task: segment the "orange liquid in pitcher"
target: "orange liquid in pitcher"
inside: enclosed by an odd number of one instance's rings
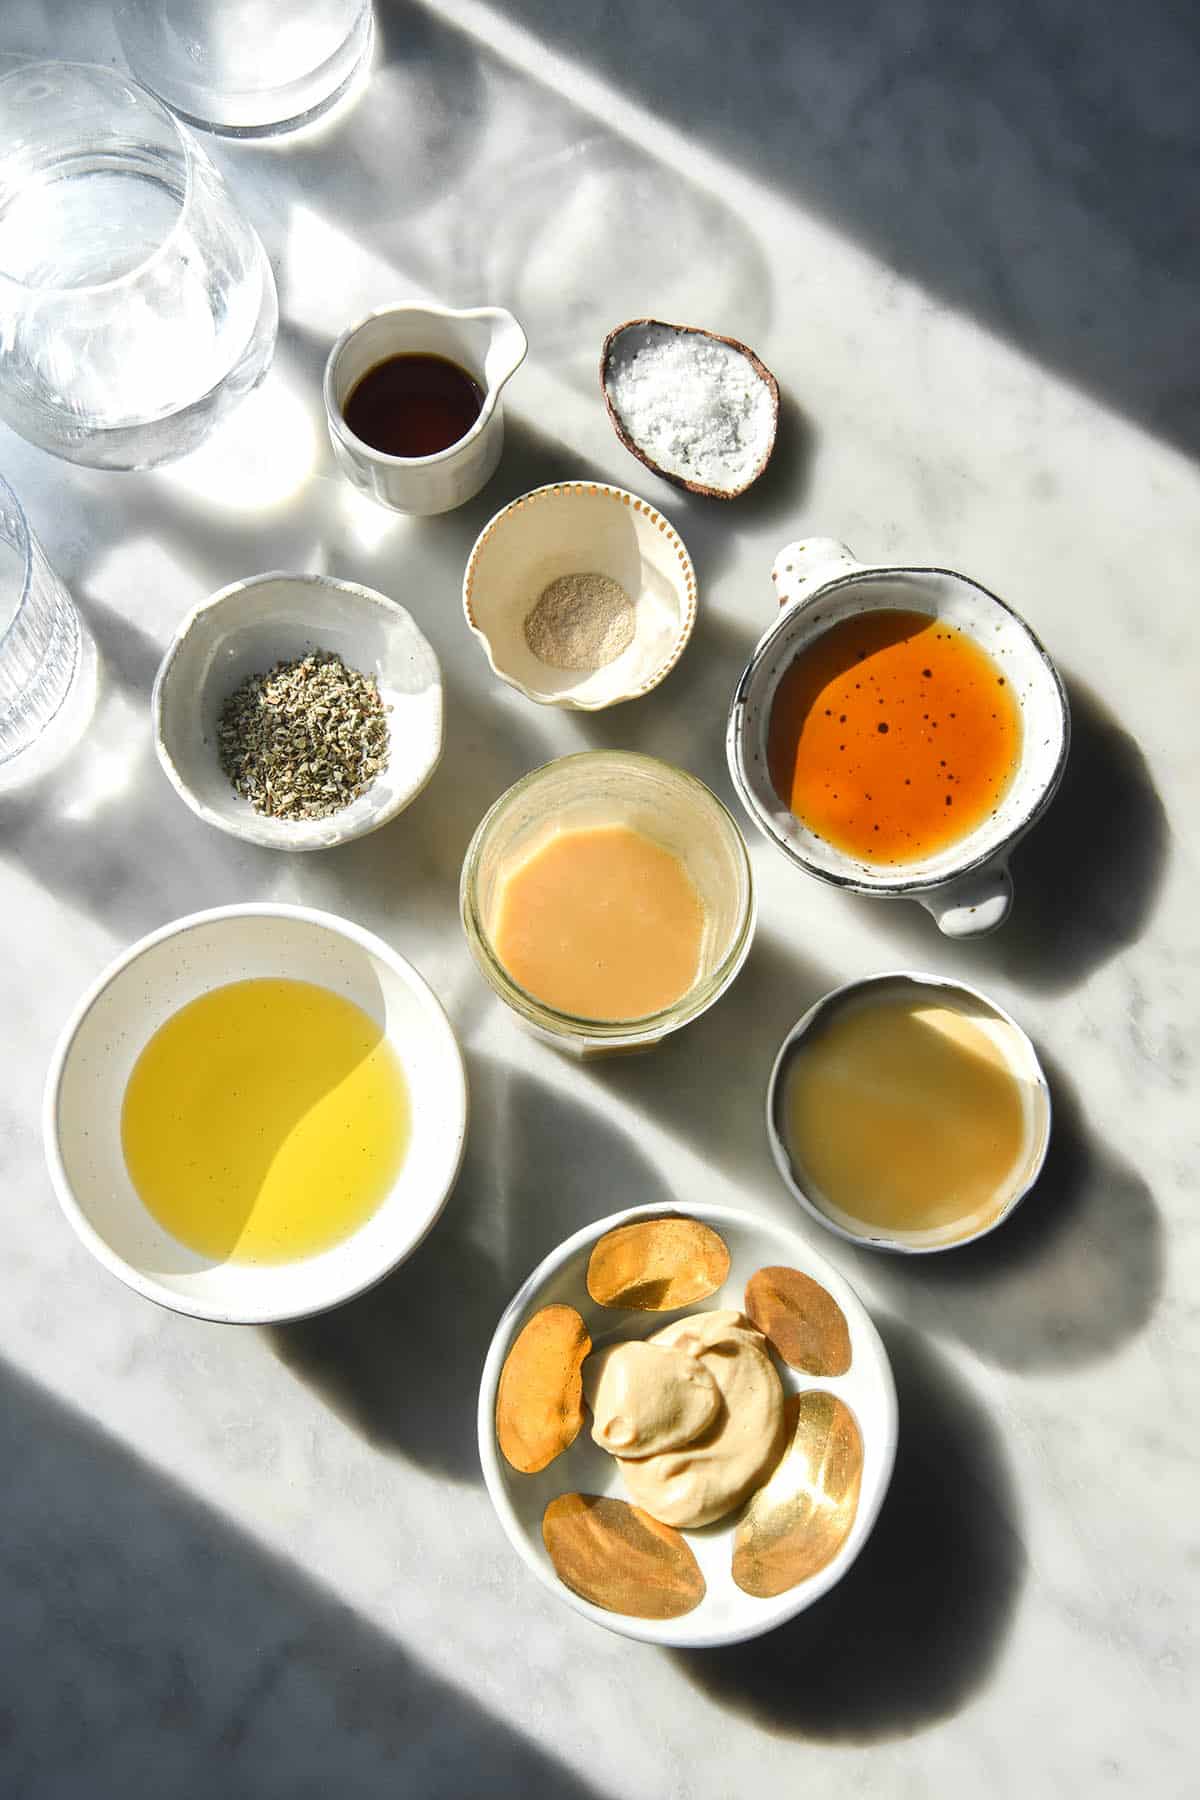
[[[774,698],[768,732],[768,765],[776,793],[804,824],[839,849],[870,863],[902,863],[922,859],[971,832],[998,806],[1016,770],[1021,742],[1021,716],[1005,671],[970,636],[944,621],[917,612],[880,610],[839,621],[800,654],[782,678]]]

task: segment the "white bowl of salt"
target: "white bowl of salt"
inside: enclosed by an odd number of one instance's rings
[[[651,692],[675,666],[693,630],[696,611],[696,580],[690,556],[674,527],[648,502],[618,488],[595,482],[562,482],[534,489],[497,513],[477,538],[466,568],[462,598],[467,621],[496,675],[536,703],[596,711]]]

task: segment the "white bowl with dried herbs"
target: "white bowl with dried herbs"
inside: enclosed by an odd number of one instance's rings
[[[370,588],[326,576],[272,572],[236,582],[198,605],[182,622],[156,676],[152,699],[156,751],[165,773],[186,805],[211,825],[263,847],[300,851],[333,847],[376,830],[400,813],[426,785],[440,758],[444,736],[441,669],[430,645],[404,607]]]
[[[476,540],[464,577],[463,599],[466,618],[496,675],[536,703],[595,711],[651,692],[675,666],[691,635],[697,613],[696,579],[690,556],[674,527],[648,501],[604,483],[573,481],[550,484],[523,495],[495,515]]]

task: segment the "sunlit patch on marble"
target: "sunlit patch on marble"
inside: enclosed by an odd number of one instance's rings
[[[331,141],[357,109],[376,76],[383,60],[383,51],[377,19],[372,18],[370,44],[341,94],[314,117],[295,125],[284,127],[270,134],[254,135],[248,140],[255,150],[289,152],[298,148],[336,150]]]
[[[857,1512],[865,1452],[856,1419],[844,1402],[830,1393],[814,1390],[788,1399],[784,1407],[788,1446],[769,1481],[750,1500],[736,1530],[732,1563],[733,1580],[744,1592],[759,1598],[775,1597],[822,1570],[833,1560],[848,1537]]]
[[[730,1256],[726,1244],[714,1230],[694,1219],[670,1216],[617,1227],[600,1238],[592,1250],[585,1279],[590,1297],[603,1306],[655,1312],[673,1310],[693,1304],[716,1292],[729,1276]]]
[[[289,501],[307,481],[315,465],[319,445],[317,417],[276,366],[254,392],[245,398],[195,452],[160,471],[155,478],[175,494],[221,512],[243,515],[269,511]]]
[[[500,1376],[496,1404],[496,1432],[500,1450],[513,1469],[531,1475],[545,1468],[574,1442],[583,1424],[582,1365],[592,1348],[591,1340],[581,1315],[568,1305],[554,1304],[539,1309],[525,1324],[508,1353]]]
[[[402,517],[358,490],[347,481],[339,480],[338,508],[348,533],[357,547],[368,553],[376,551],[395,530]]]
[[[543,1541],[558,1576],[573,1592],[604,1610],[647,1619],[663,1620],[681,1617],[700,1605],[707,1587],[693,1551],[678,1531],[657,1521],[641,1509],[619,1499],[569,1492],[549,1502],[542,1521]]]
[[[138,775],[143,754],[149,750],[149,723],[147,710],[141,698],[121,689],[112,688],[101,681],[95,699],[94,717],[90,719],[86,749],[56,803],[59,818],[75,826],[91,820],[131,790]]]
[[[386,258],[377,254],[313,207],[300,203],[289,206],[286,239],[279,276],[281,316],[287,325],[296,326],[327,342],[329,347],[345,327],[366,311],[381,304],[426,303],[431,298]]]
[[[846,1373],[851,1365],[852,1351],[849,1327],[842,1309],[822,1285],[796,1269],[772,1265],[757,1271],[746,1284],[745,1313],[767,1338],[779,1356],[793,1369],[817,1376],[835,1377]]]

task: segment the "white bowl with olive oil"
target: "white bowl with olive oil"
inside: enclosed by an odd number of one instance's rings
[[[46,1157],[58,1200],[83,1243],[105,1267],[147,1298],[186,1314],[225,1322],[268,1323],[312,1315],[341,1303],[375,1284],[413,1252],[438,1217],[456,1180],[465,1141],[468,1101],[463,1059],[443,1007],[421,975],[383,940],[342,918],[300,907],[250,903],[196,913],[150,934],[121,955],[85,994],[62,1034],[48,1070],[43,1121]]]

